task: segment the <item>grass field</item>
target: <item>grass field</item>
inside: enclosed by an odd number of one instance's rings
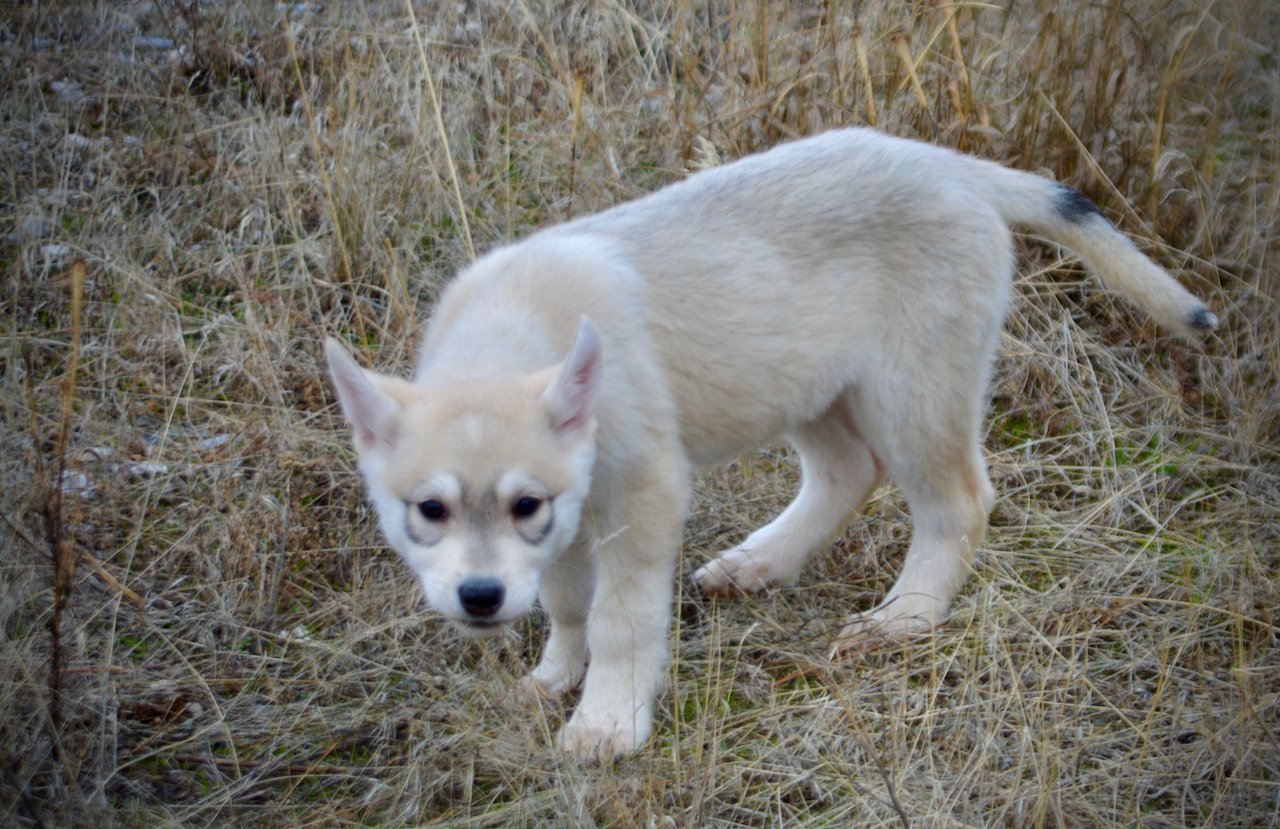
[[[1280,827],[1280,175],[1280,6],[1251,0],[945,3],[617,2],[238,2],[65,0],[0,7],[0,824],[19,826]],[[910,528],[903,499],[889,486],[796,585],[740,602],[710,602],[688,588],[693,569],[783,508],[797,483],[788,451],[778,446],[701,475],[681,557],[671,678],[648,750],[605,768],[575,765],[549,747],[568,705],[524,699],[515,686],[542,643],[540,619],[492,642],[465,641],[425,609],[406,570],[382,545],[320,357],[325,334],[344,337],[368,365],[406,372],[421,321],[450,273],[505,239],[642,194],[704,166],[841,124],[871,124],[1038,171],[1084,189],[1125,232],[1212,305],[1224,324],[1203,346],[1174,339],[1103,290],[1061,251],[1020,236],[1020,274],[996,372],[985,447],[1000,497],[987,544],[947,626],[930,636],[828,662],[826,649],[844,618],[881,597],[900,564]]]

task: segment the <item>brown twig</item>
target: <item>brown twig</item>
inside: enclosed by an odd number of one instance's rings
[[[46,480],[45,496],[41,511],[54,569],[53,578],[53,611],[50,618],[51,650],[51,667],[49,681],[51,725],[55,731],[60,731],[62,723],[62,681],[65,655],[62,645],[62,616],[74,587],[77,557],[73,538],[65,533],[63,489],[62,482],[66,466],[66,455],[75,395],[80,342],[82,330],[82,305],[86,268],[83,260],[77,259],[70,268],[71,289],[71,337],[67,368],[62,384],[60,406],[60,420],[54,447],[56,474]],[[59,741],[55,738],[52,743],[57,746]]]

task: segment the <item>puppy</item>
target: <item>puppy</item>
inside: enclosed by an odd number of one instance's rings
[[[329,366],[383,534],[416,575],[431,606],[467,633],[490,634],[542,604],[551,630],[529,682],[543,693],[558,694],[582,684],[581,702],[557,738],[563,750],[596,759],[633,751],[647,740],[666,662],[675,566],[695,466],[725,461],[785,435],[799,455],[803,477],[798,496],[780,516],[697,571],[695,581],[708,594],[739,593],[789,582],[863,504],[881,479],[891,475],[909,502],[914,531],[899,578],[880,605],[852,620],[843,637],[868,631],[901,636],[940,624],[969,571],[994,499],[979,441],[984,398],[1015,272],[1010,225],[1025,226],[1075,251],[1100,278],[1175,332],[1198,336],[1216,327],[1215,315],[1124,238],[1085,196],[1066,186],[947,150],[862,129],[845,129],[798,141],[694,176],[634,202],[539,232],[481,258],[457,277],[434,309],[412,383],[362,370],[332,338],[325,344]]]

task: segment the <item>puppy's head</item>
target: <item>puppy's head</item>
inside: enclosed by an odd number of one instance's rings
[[[469,633],[490,633],[530,611],[537,596],[539,579],[549,563],[575,539],[595,457],[595,406],[602,370],[601,342],[595,327],[584,317],[574,348],[563,364],[535,374],[483,378],[423,387],[361,369],[335,340],[325,342],[330,371],[344,412],[352,425],[361,470],[387,540],[416,574],[432,607]]]

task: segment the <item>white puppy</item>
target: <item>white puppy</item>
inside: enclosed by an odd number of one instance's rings
[[[985,393],[1015,269],[1009,225],[1024,225],[1074,250],[1106,282],[1176,332],[1200,334],[1217,325],[1207,308],[1131,245],[1084,196],[1069,187],[940,148],[856,128],[823,134],[696,175],[640,200],[542,231],[481,258],[450,285],[428,325],[416,378],[408,382],[364,371],[331,339],[326,346],[333,380],[353,429],[359,464],[388,540],[417,575],[430,605],[468,632],[486,633],[529,612],[539,601],[550,617],[550,634],[531,681],[551,695],[584,683],[580,703],[558,739],[573,754],[605,757],[637,749],[650,735],[654,700],[664,678],[675,566],[695,465],[721,462],[785,435],[799,453],[804,481],[794,502],[776,519],[696,572],[696,582],[707,593],[745,592],[790,581],[860,507],[884,476],[892,476],[909,502],[915,530],[899,578],[884,601],[845,630],[906,634],[942,622],[983,538],[993,499],[979,441]]]

